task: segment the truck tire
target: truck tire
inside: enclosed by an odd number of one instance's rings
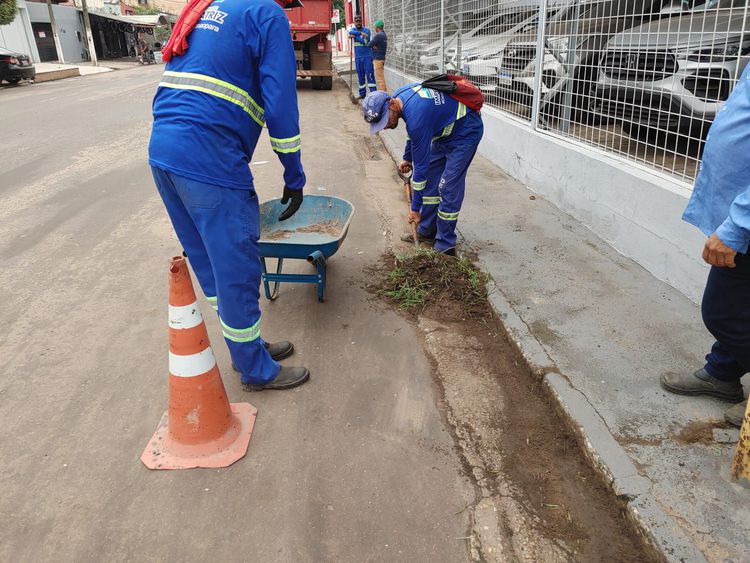
[[[331,76],[311,76],[312,84],[312,88],[315,90],[332,90],[333,80]]]

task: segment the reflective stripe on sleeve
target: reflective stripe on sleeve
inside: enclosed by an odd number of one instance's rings
[[[296,135],[298,136],[287,138],[276,138],[270,137],[271,145],[274,151],[278,153],[293,153],[301,150],[301,135]]]
[[[220,319],[223,335],[227,339],[232,341],[241,343],[254,341],[258,339],[260,335],[260,320],[250,327],[245,329],[238,329],[228,326],[224,321]]]
[[[216,296],[212,297],[206,297],[206,298],[209,303],[214,310],[218,311],[218,305],[217,298]]]
[[[446,221],[456,221],[459,215],[459,212],[451,213],[444,212],[439,210],[438,213],[438,217]]]
[[[442,201],[441,200],[440,196],[425,196],[422,200],[423,205],[434,205],[438,204]]]
[[[209,371],[217,364],[211,347],[209,346],[200,353],[184,356],[177,355],[169,352],[169,373],[177,377],[193,377],[205,374]]]
[[[412,187],[413,191],[419,191],[423,190],[426,186],[427,180],[426,180],[418,182],[414,181],[412,183]]]
[[[188,329],[197,326],[203,322],[202,316],[197,301],[187,306],[175,306],[169,305],[169,327],[175,329]]]
[[[191,90],[208,94],[223,99],[241,107],[256,123],[262,127],[264,123],[264,110],[246,91],[227,82],[202,74],[171,71],[165,71],[158,86],[176,89]]]
[[[464,104],[459,102],[457,112],[457,119],[461,119],[462,117],[466,116],[467,112],[467,108]]]

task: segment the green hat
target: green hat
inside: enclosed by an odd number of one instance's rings
[[[384,23],[382,19],[379,19],[375,21],[375,27],[382,28],[384,28]]]

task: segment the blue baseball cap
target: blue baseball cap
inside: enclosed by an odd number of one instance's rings
[[[389,114],[388,107],[388,103],[391,99],[390,95],[383,91],[376,91],[368,94],[363,101],[362,109],[365,121],[370,124],[370,134],[376,134],[387,126]]]

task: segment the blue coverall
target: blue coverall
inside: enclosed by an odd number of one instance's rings
[[[286,12],[272,0],[225,0],[210,5],[189,37],[189,48],[183,55],[174,57],[167,65],[153,103],[154,121],[149,149],[149,159],[156,185],[206,298],[218,312],[224,337],[244,383],[263,384],[275,378],[281,368],[269,355],[260,336],[259,288],[261,275],[258,241],[260,234],[259,206],[249,165],[264,123],[267,127],[271,143],[283,166],[286,187],[302,190],[306,180],[301,161],[296,84],[296,62]]]
[[[354,28],[349,31],[349,35],[353,38],[354,43],[355,65],[358,77],[359,96],[364,98],[368,90],[372,92],[376,90],[376,80],[374,74],[374,70],[371,47],[369,45],[371,34],[369,28],[363,27],[360,29]]]
[[[480,115],[446,94],[423,87],[416,83],[405,86],[393,94],[403,101],[403,118],[406,124],[408,136],[403,159],[413,163],[412,189],[413,193],[411,209],[420,212],[421,218],[418,228],[419,234],[435,239],[435,249],[440,252],[456,247],[455,229],[464,196],[466,175],[483,134],[483,124]]]

